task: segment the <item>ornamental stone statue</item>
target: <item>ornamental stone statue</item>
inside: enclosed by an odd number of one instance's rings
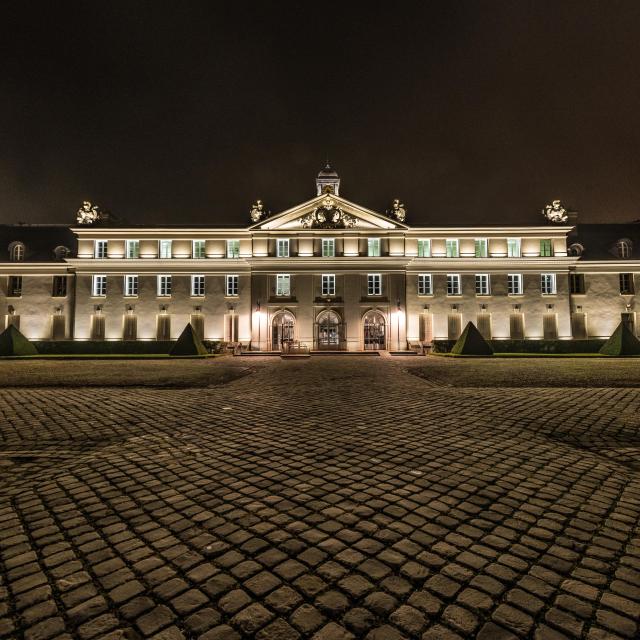
[[[391,209],[387,211],[389,217],[393,216],[400,222],[404,222],[406,218],[406,211],[405,204],[401,203],[399,199],[394,199],[392,205]]]
[[[102,217],[99,207],[96,205],[92,205],[91,201],[84,201],[82,205],[78,210],[76,216],[77,224],[88,225],[97,223]]]
[[[562,205],[560,200],[554,200],[552,203],[545,206],[542,211],[542,215],[549,221],[553,223],[565,223],[568,219],[567,211]]]
[[[267,212],[262,201],[263,200],[258,199],[252,206],[250,210],[250,217],[252,222],[257,223],[267,215]]]

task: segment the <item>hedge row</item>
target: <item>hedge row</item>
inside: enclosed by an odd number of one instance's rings
[[[84,341],[65,340],[67,341],[32,341],[40,354],[146,354],[167,354],[176,341],[158,341],[154,340],[148,341],[97,341],[93,340]],[[210,353],[217,353],[221,352],[225,343],[218,341],[204,340],[203,343]]]
[[[601,339],[575,340],[516,340],[509,339],[505,340],[492,340],[488,341],[496,353],[554,353],[558,354],[581,353],[597,353],[607,340]],[[437,353],[446,353],[450,352],[456,341],[454,340],[435,340],[433,343],[433,351]]]

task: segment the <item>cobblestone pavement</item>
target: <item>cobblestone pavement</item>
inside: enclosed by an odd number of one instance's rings
[[[328,358],[290,362],[263,358],[250,361],[255,373],[222,387],[199,389],[4,389],[0,397],[0,637],[34,640],[53,638],[197,638],[201,640],[394,639],[638,638],[640,611],[640,391],[636,389],[552,389],[450,388],[407,374],[403,369],[419,359]]]

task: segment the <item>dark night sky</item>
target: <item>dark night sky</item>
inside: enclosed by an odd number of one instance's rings
[[[342,3],[122,2],[4,2],[0,24],[0,222],[71,222],[82,199],[88,198],[133,223],[248,224],[248,206],[260,196],[274,212],[314,196],[314,178],[327,153],[342,177],[341,195],[380,211],[396,196],[407,204],[409,224],[537,223],[541,207],[555,197],[579,211],[581,221],[623,221],[640,218],[640,3],[608,1],[510,1]]]

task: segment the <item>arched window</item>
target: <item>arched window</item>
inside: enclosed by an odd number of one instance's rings
[[[575,244],[571,244],[568,248],[568,255],[570,256],[577,257],[581,256],[584,250],[584,246],[579,243],[573,243]]]
[[[24,243],[20,242],[14,242],[9,245],[9,256],[11,261],[23,261],[25,256],[25,247]]]
[[[56,260],[64,260],[69,256],[71,252],[69,248],[65,246],[59,245],[54,250],[54,255]]]
[[[616,244],[616,252],[619,258],[627,258],[631,257],[632,249],[632,244],[630,240],[626,239],[620,239]]]

